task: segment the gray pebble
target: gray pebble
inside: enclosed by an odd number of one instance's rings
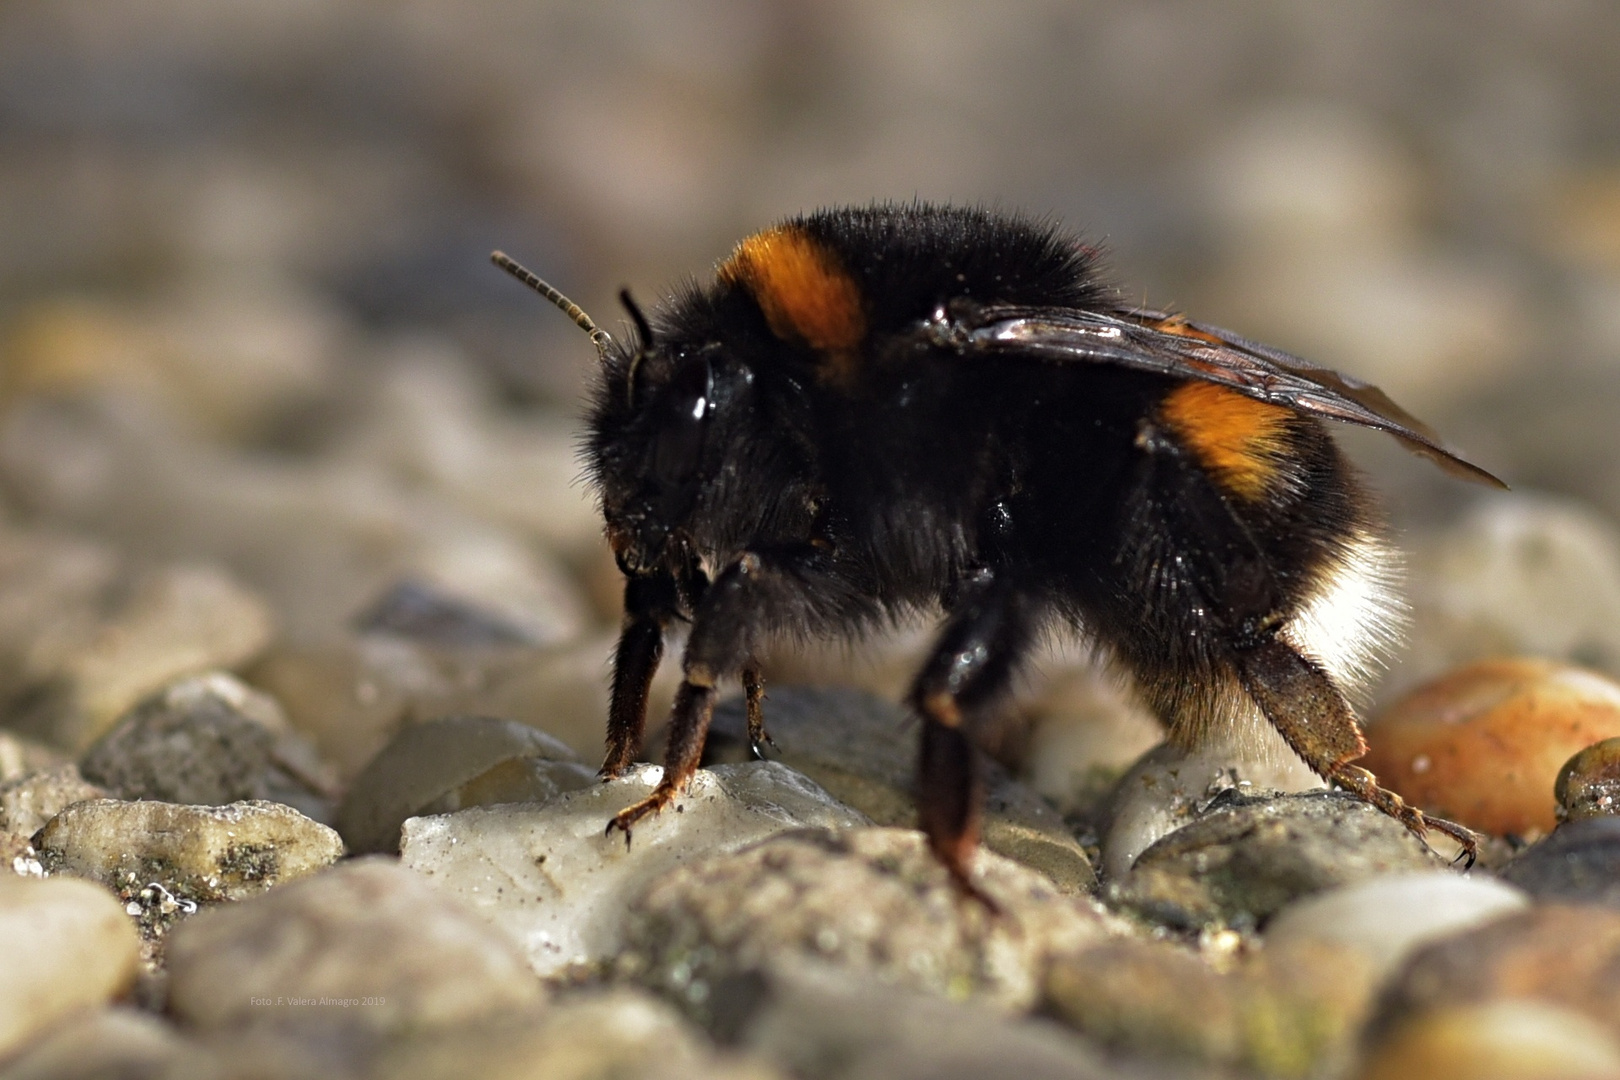
[[[543,732],[515,722],[487,717],[449,717],[405,726],[354,779],[339,810],[337,826],[352,853],[398,851],[400,825],[411,816],[452,812],[470,806],[545,800],[560,793],[588,786],[596,776],[568,747]]]
[[[1501,870],[1501,876],[1539,900],[1564,903],[1595,904],[1620,908],[1620,817],[1604,816],[1567,822],[1520,854]]]
[[[1299,897],[1383,874],[1445,869],[1446,863],[1395,820],[1347,794],[1328,792],[1252,797],[1233,790],[1218,798],[1198,819],[1162,838],[1141,855],[1129,873],[1110,890],[1111,899],[1161,924],[1187,929],[1218,925],[1254,927]]]

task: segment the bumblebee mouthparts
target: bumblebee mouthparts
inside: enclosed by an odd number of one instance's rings
[[[588,334],[600,357],[604,359],[613,342],[608,332],[598,327],[586,312],[555,288],[528,269],[499,250],[491,253],[491,260],[494,264],[533,289],[560,309]]]

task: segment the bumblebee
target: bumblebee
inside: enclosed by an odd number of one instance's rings
[[[1465,827],[1423,815],[1354,763],[1367,750],[1350,701],[1387,634],[1394,605],[1389,556],[1373,502],[1322,420],[1378,428],[1462,478],[1502,486],[1374,387],[1176,313],[1128,307],[1104,281],[1094,249],[1042,222],[970,208],[916,204],[822,210],[746,237],[704,285],[688,285],[647,315],[623,292],[636,336],[616,341],[550,286],[497,252],[495,261],[549,297],[589,332],[601,356],[584,455],[626,589],[601,776],[612,779],[631,765],[641,743],[650,684],[672,623],[690,622],[660,784],[607,825],[624,832],[673,801],[698,765],[720,684],[740,679],[755,753],[765,736],[760,659],[774,638],[851,635],[920,609],[943,609],[943,626],[908,695],[921,724],[918,818],[938,858],[967,892],[981,797],[975,742],[1038,637],[1050,627],[1076,630],[1125,671],[1177,743],[1195,746],[1231,724],[1269,723],[1313,771],[1423,835],[1431,826],[1459,841],[1471,862],[1478,841]]]

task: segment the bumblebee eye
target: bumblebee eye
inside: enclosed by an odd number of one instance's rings
[[[713,406],[712,371],[707,360],[687,363],[667,389],[653,447],[652,470],[656,479],[666,485],[684,482],[696,472],[701,460],[707,422]]]

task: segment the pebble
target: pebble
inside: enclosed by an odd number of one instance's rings
[[[260,801],[245,801],[217,807],[142,801],[94,800],[73,804],[54,817],[33,839],[45,872],[68,874],[96,881],[118,892],[149,935],[160,936],[176,919],[196,911],[199,904],[241,900],[325,867],[343,855],[339,834],[283,805]]]
[[[69,763],[20,776],[0,785],[0,875],[8,866],[19,869],[34,856],[31,846],[32,837],[52,818],[68,806],[85,800],[106,798],[107,793],[84,780],[77,768]]]
[[[0,784],[21,778],[31,773],[42,771],[67,762],[67,756],[58,749],[6,730],[0,730]]]
[[[1468,511],[1440,530],[1416,536],[1410,544],[1407,598],[1412,608],[1412,624],[1403,650],[1380,696],[1384,701],[1463,665],[1492,657],[1535,656],[1596,668],[1620,677],[1620,627],[1613,615],[1620,607],[1620,532],[1612,522],[1583,503],[1548,496],[1493,492],[1479,497]]]
[[[765,705],[766,729],[775,746],[765,746],[765,755],[805,774],[839,800],[860,811],[878,825],[915,826],[916,724],[907,712],[891,702],[859,690],[839,688],[780,687],[769,692]],[[1052,806],[994,762],[983,758],[986,791],[981,840],[986,848],[1041,871],[1064,893],[1087,893],[1095,888],[1095,875],[1084,849]],[[746,746],[746,716],[741,701],[730,701],[717,708],[712,730],[715,743],[728,743],[737,754]]]
[[[1165,1074],[1130,1063],[1106,1060],[1096,1047],[1049,1020],[1013,1017],[977,1002],[959,1003],[821,963],[789,961],[716,984],[713,1023],[721,1041],[742,1047],[775,1063],[785,1074],[805,1080],[975,1080],[987,1077],[1015,1077],[1026,1080],[1165,1080]]]
[[[1233,790],[1217,798],[1198,819],[1159,840],[1140,856],[1128,874],[1109,889],[1109,899],[1151,920],[1178,929],[1224,926],[1255,928],[1298,898],[1381,875],[1444,869],[1448,864],[1396,821],[1346,793],[1329,792],[1271,796],[1243,794]]]
[[[212,669],[232,669],[243,665],[266,647],[272,633],[271,614],[261,599],[224,572],[206,565],[174,565],[137,575],[121,591],[121,598],[103,603],[94,614],[69,612],[59,625],[53,612],[45,625],[55,624],[56,633],[43,636],[29,658],[34,695],[8,721],[19,730],[65,748],[83,750],[138,701],[179,677]]]
[[[1307,896],[1281,909],[1266,925],[1265,940],[1268,948],[1286,947],[1299,942],[1326,942],[1354,948],[1374,966],[1380,978],[1393,973],[1415,949],[1435,940],[1473,928],[1528,906],[1524,891],[1487,876],[1464,876],[1448,871],[1409,874],[1389,874]]]
[[[1598,1080],[1620,1076],[1620,1042],[1615,1032],[1574,1011],[1531,1000],[1503,1000],[1438,1009],[1406,1025],[1369,1052],[1355,1080]]]
[[[1376,716],[1365,731],[1371,750],[1360,763],[1375,773],[1384,784],[1424,810],[1492,835],[1532,836],[1550,831],[1557,823],[1554,783],[1562,767],[1571,755],[1598,741],[1620,735],[1620,684],[1591,671],[1547,660],[1519,658],[1479,661],[1413,691]]]
[[[1283,1078],[1338,1074],[1352,1055],[1354,1038],[1371,1004],[1375,982],[1372,966],[1351,949],[1319,941],[1263,948],[1235,962],[1229,955],[1208,955],[1174,942],[1118,939],[1054,960],[1045,982],[1045,1009],[1089,1038],[1121,1055],[1233,1070],[1242,1075]]]
[[[544,977],[612,958],[621,948],[626,908],[647,885],[681,864],[718,851],[731,851],[789,829],[846,827],[866,823],[863,815],[841,804],[804,777],[777,763],[752,763],[699,770],[676,803],[636,826],[632,841],[604,829],[614,814],[649,794],[663,774],[658,766],[640,766],[619,780],[562,794],[543,806],[505,805],[406,820],[400,846],[402,865],[424,875],[518,939],[533,970]]]
[[[466,1024],[485,1014],[537,1007],[546,995],[510,939],[437,888],[389,860],[373,857],[348,862],[244,902],[212,908],[175,928],[166,951],[170,976],[168,1011],[184,1024],[203,1031],[261,1026],[313,1026],[374,1033]]]
[[[77,1011],[100,1006],[127,990],[136,978],[140,945],[133,926],[115,898],[100,886],[71,878],[35,880],[0,872],[0,942],[8,943],[4,965],[0,963],[0,1061],[6,1058],[36,1034]]]
[[[586,1080],[779,1080],[781,1075],[764,1063],[735,1053],[719,1052],[669,1005],[631,986],[577,993],[531,1015],[503,1016],[388,1045],[367,1074],[369,1080],[458,1080],[466,1076],[491,1080],[548,1080],[553,1077]]]
[[[1380,1042],[1407,1020],[1437,1009],[1508,999],[1532,1000],[1573,1010],[1620,1035],[1620,912],[1607,908],[1543,903],[1424,947],[1412,957],[1383,995],[1370,1032]]]
[[[453,812],[470,806],[545,801],[560,793],[590,786],[596,772],[580,762],[572,750],[542,731],[510,721],[486,717],[451,717],[405,726],[353,781],[340,808],[337,827],[351,853],[398,851],[400,825],[409,817]]]
[[[292,805],[313,818],[330,817],[330,792],[336,781],[319,762],[311,745],[291,730],[276,701],[225,672],[213,672],[174,682],[135,706],[85,752],[79,766],[86,776],[118,798],[214,806],[245,800],[271,800]]]
[[[1567,822],[1521,853],[1500,870],[1502,877],[1542,901],[1603,905],[1613,908],[1620,907],[1620,819],[1606,816]]]
[[[1091,820],[1117,786],[1120,779],[1141,757],[1159,745],[1164,737],[1163,723],[1125,693],[1108,674],[1089,664],[1081,666],[1071,665],[1052,672],[1024,707],[1032,722],[1027,750],[1021,755],[1029,786],[1052,804],[1067,819]]]
[[[1259,733],[1254,739],[1238,738],[1210,743],[1191,751],[1167,742],[1143,755],[1118,782],[1102,810],[1101,870],[1107,880],[1120,881],[1143,852],[1165,835],[1196,819],[1209,803],[1224,792],[1306,791],[1324,788],[1326,784],[1273,734]]]
[[[480,715],[500,717],[548,732],[587,760],[601,760],[608,704],[607,674],[617,637],[600,634],[556,647],[499,646],[448,649],[390,635],[371,634],[316,648],[287,644],[275,649],[249,672],[250,681],[274,695],[285,707],[293,726],[310,737],[343,778],[353,779],[405,724],[425,718]],[[654,681],[648,715],[657,723],[666,713],[680,679],[679,664],[665,663]]]
[[[1001,910],[998,916],[963,898],[916,830],[868,828],[837,832],[795,832],[737,851],[692,862],[659,878],[633,906],[618,969],[675,998],[696,1015],[706,1015],[716,982],[791,958],[813,959],[956,1000],[971,998],[1005,1010],[1028,1009],[1038,998],[1041,972],[1049,956],[1078,948],[1121,929],[1094,901],[1060,895],[1046,877],[989,851],[979,851],[974,882]]]
[[[16,1058],[5,1064],[6,1080],[150,1080],[186,1074],[180,1067],[186,1056],[186,1045],[170,1026],[149,1014],[126,1007],[117,1006],[84,1013],[54,1026]]]
[[[1620,814],[1620,737],[1600,741],[1574,754],[1558,773],[1555,783],[1556,816],[1560,822]]]

